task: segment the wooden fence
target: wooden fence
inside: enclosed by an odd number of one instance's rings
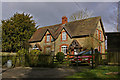
[[[120,65],[120,52],[110,52],[106,55],[108,56],[108,64],[111,65]]]
[[[85,64],[86,63],[87,64],[93,68],[99,65],[102,63],[101,61],[102,61],[102,55],[97,53],[92,55],[87,55],[87,56],[94,56],[90,58],[90,57],[87,58],[87,57],[81,57],[86,55],[82,55],[80,56],[80,55],[65,55],[65,58],[64,58],[63,63],[65,62],[66,63],[68,62],[69,63],[69,65],[73,65],[73,64],[76,64],[76,66],[79,66],[79,62],[80,64]],[[59,61],[57,61],[56,56],[53,56],[53,63],[55,62],[55,63]],[[85,63],[82,63],[80,62],[81,60],[78,59],[82,59]],[[74,60],[75,61],[75,63],[72,63],[72,60]],[[85,60],[85,59],[89,59],[89,60]],[[90,61],[88,62],[88,61]],[[89,63],[90,62],[90,63]]]

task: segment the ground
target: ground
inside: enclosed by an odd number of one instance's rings
[[[3,69],[3,72],[2,77],[5,78],[64,78],[64,77],[72,75],[77,72],[80,71],[84,68],[85,70],[85,68],[89,68],[88,65],[87,67],[83,67],[73,68],[37,68],[23,67],[18,67],[10,69]]]
[[[120,78],[120,74],[114,74],[106,75],[106,73],[117,72],[119,72],[119,69],[117,68],[120,68],[120,66],[111,66],[105,65],[107,66],[98,66],[97,68],[93,69],[92,69],[88,66],[71,67],[57,68],[37,68],[33,67],[35,68],[27,67],[18,67],[5,70],[7,69],[3,69],[3,72],[2,77],[5,78]]]

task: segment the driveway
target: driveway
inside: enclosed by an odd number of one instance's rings
[[[2,78],[63,78],[67,76],[73,75],[74,73],[79,71],[80,72],[83,68],[87,68],[86,67],[82,67],[70,68],[38,68],[24,67],[15,67],[17,68],[7,69],[8,70],[3,69]]]

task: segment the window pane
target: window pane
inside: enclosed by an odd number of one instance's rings
[[[50,35],[47,35],[47,42],[51,41],[50,40]]]
[[[101,31],[100,33],[100,41],[101,39]]]
[[[67,46],[62,46],[61,49],[61,53],[62,51],[65,55],[67,52]]]
[[[62,40],[66,40],[66,32],[62,32]]]

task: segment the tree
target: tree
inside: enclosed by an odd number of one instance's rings
[[[119,6],[118,6],[119,5],[119,2],[116,2],[116,3],[112,3],[112,7],[110,9],[111,10],[111,14],[109,15],[109,18],[106,20],[108,24],[112,24],[112,25],[111,27],[110,30],[112,30],[112,31],[118,31],[118,23],[119,23]],[[112,28],[112,29],[111,29]]]
[[[34,20],[31,19],[34,17],[29,14],[22,13],[20,14],[21,13],[17,13],[12,16],[14,17],[10,17],[12,18],[6,20],[2,20],[2,51],[13,52],[15,52],[22,48],[27,48],[27,50],[29,46],[28,41],[33,34],[36,30],[38,26],[36,26],[36,24]]]
[[[88,11],[87,7],[86,9],[82,9],[79,11],[72,14],[69,19],[70,19],[70,21],[80,20],[81,19],[85,19],[90,17],[94,14],[92,12]]]
[[[83,49],[91,50],[92,56],[92,66],[91,64],[93,70],[93,60],[94,62],[93,55],[93,50],[97,47],[101,45],[102,41],[101,41],[97,38],[98,36],[97,37],[91,34],[89,34],[88,38],[87,36],[84,42],[83,43]]]
[[[91,50],[91,48],[94,49],[99,46],[101,45],[101,41],[96,38],[98,37],[91,35],[93,34],[89,34],[88,38],[87,36],[84,42],[83,43],[83,48],[86,49]]]

